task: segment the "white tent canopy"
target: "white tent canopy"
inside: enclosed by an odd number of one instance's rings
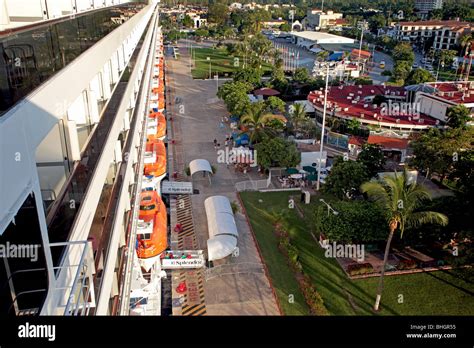
[[[209,239],[207,242],[208,250],[208,257],[209,261],[221,259],[233,253],[237,246],[238,232],[231,206],[228,198],[224,196],[213,196],[206,199],[204,203],[208,223]]]
[[[207,160],[203,159],[196,159],[192,161],[191,161],[189,165],[191,176],[195,173],[200,171],[209,172],[211,175],[213,172],[210,164]]]

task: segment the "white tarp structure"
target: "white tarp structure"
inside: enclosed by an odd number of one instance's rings
[[[208,223],[209,239],[207,242],[208,252],[208,260],[211,261],[221,259],[230,255],[236,250],[238,237],[238,232],[232,209],[228,198],[224,196],[213,196],[206,199],[204,203]]]
[[[196,159],[192,161],[191,161],[189,165],[191,176],[195,173],[200,171],[209,172],[211,175],[213,172],[210,164],[207,160],[203,159]]]
[[[194,173],[199,172],[203,172],[203,177],[207,171],[208,175],[209,181],[210,183],[211,181],[210,175],[213,174],[213,170],[208,160],[203,159],[196,159],[192,161],[191,161],[189,165],[190,173],[192,179]]]
[[[305,166],[313,166],[317,167],[319,164],[320,159],[320,155],[319,151],[314,151],[316,152],[302,152],[301,155],[301,159],[300,166],[301,168]],[[321,166],[322,168],[326,167],[327,156],[327,152],[323,150],[322,155],[322,161]]]

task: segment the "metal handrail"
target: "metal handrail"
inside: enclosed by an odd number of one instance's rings
[[[42,292],[44,292],[48,290],[46,289],[37,289],[35,290],[29,290],[18,293],[13,300],[13,301],[7,312],[7,313],[11,313],[10,312],[12,308],[15,304],[20,296],[27,294]],[[18,314],[17,312],[16,314]]]
[[[73,285],[71,290],[71,294],[69,296],[68,300],[66,304],[65,313],[67,313],[69,309],[69,307],[71,303],[72,298],[76,289],[77,282],[80,273],[78,268],[78,273],[77,271],[73,281]],[[86,252],[88,248],[89,245],[87,243],[84,245],[84,249],[79,262],[79,265],[82,265],[85,258]]]
[[[11,280],[13,276],[19,273],[22,273],[31,272],[43,270],[44,271],[47,269],[45,268],[35,268],[37,269],[19,270],[12,272],[5,282],[2,288],[6,288],[7,283]]]

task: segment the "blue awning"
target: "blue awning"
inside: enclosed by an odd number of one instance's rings
[[[342,60],[343,56],[343,52],[336,52],[332,53],[329,57],[328,55],[327,61],[337,61]]]

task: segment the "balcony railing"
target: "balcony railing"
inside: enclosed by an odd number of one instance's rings
[[[34,28],[17,34],[13,34],[0,38],[0,116],[20,100],[30,93],[119,26],[139,12],[146,5],[142,3],[129,3],[76,15],[73,19],[69,18],[52,24],[39,24]],[[120,21],[114,20],[120,17]]]
[[[104,146],[109,137],[110,130],[115,122],[116,118],[123,115],[118,115],[118,110],[122,102],[128,83],[124,81],[129,77],[122,75],[121,79],[118,83],[112,96],[109,100],[98,124],[91,134],[79,161],[75,164],[71,174],[59,195],[57,200],[53,204],[47,217],[49,236],[50,241],[55,242],[63,242],[68,240],[75,219],[79,211],[101,155]],[[147,28],[136,47],[125,70],[134,68]],[[55,254],[52,258],[57,259],[61,258],[62,254]]]

